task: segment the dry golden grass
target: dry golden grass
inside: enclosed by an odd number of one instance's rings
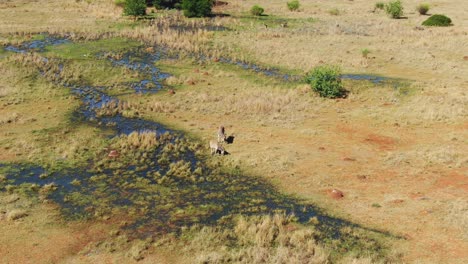
[[[158,145],[156,134],[155,132],[133,132],[128,135],[122,135],[120,136],[121,146],[123,148],[128,148],[149,149],[153,148]]]
[[[69,256],[78,256],[77,254],[84,246],[93,241],[102,240],[108,233],[109,226],[94,222],[94,226],[84,223],[70,222],[66,223],[60,218],[60,214],[57,209],[49,204],[39,204],[22,195],[12,194],[0,193],[0,239],[0,253],[2,257],[1,262],[6,263],[37,263],[68,262]],[[6,217],[9,215],[18,217],[20,212],[27,212],[27,216],[15,221],[7,221]],[[79,263],[93,263],[82,258]]]
[[[47,32],[54,33],[80,31],[91,32],[106,29],[108,25],[106,21],[113,20],[121,16],[121,10],[114,5],[112,0],[99,0],[93,1],[71,0],[51,0],[46,2],[38,0],[17,0],[13,1],[4,1],[0,2],[0,15],[2,22],[0,25],[0,31],[2,34],[9,33],[21,34],[26,33],[36,33]]]
[[[302,20],[291,22],[292,26],[285,28],[279,27],[273,18],[264,22],[271,25],[266,29],[259,23],[255,23],[250,29],[241,31],[242,38],[235,34],[221,34],[216,41],[222,43],[234,43],[256,61],[269,65],[274,65],[307,71],[321,62],[341,65],[345,71],[358,72],[370,72],[431,82],[441,92],[459,92],[466,84],[467,65],[462,58],[468,54],[468,50],[463,40],[468,35],[467,24],[462,11],[462,1],[439,1],[430,12],[447,14],[455,22],[452,28],[427,28],[423,30],[414,29],[426,18],[413,11],[419,1],[404,1],[407,19],[394,20],[389,18],[383,13],[372,13],[374,3],[366,1],[347,1],[343,2],[329,1],[303,1],[301,12],[288,12],[284,1],[275,0],[262,3],[268,15]],[[224,11],[232,14],[241,15],[257,2],[232,0]],[[326,13],[331,7],[346,11],[338,16],[332,16]],[[362,58],[360,50],[367,48],[372,51],[368,59]],[[304,22],[311,17],[319,20],[315,22]],[[428,89],[433,90],[431,85]]]
[[[6,219],[10,221],[13,221],[27,216],[29,214],[24,210],[18,209],[14,209],[10,211],[6,214]]]
[[[233,230],[225,229],[221,230],[210,227],[203,227],[197,231],[193,231],[193,239],[190,240],[189,244],[183,247],[183,251],[187,254],[192,255],[197,263],[224,263],[228,262],[239,263],[329,263],[329,253],[315,242],[313,229],[295,227],[287,217],[280,215],[273,216],[266,216],[259,218],[248,218],[240,217],[237,222]],[[227,244],[234,243],[234,247]]]
[[[452,200],[448,202],[450,204],[446,207],[447,209],[444,219],[441,220],[448,222],[448,226],[455,226],[461,233],[465,239],[468,239],[468,201],[462,198],[458,198]]]

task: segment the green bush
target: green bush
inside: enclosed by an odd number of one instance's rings
[[[368,58],[367,57],[370,52],[370,50],[366,48],[365,48],[361,50],[361,53],[364,58]]]
[[[430,8],[431,7],[427,4],[421,4],[417,6],[417,11],[420,13],[418,14],[425,15],[426,15]]]
[[[298,0],[294,0],[290,2],[287,2],[287,6],[290,11],[297,11],[299,9],[300,5],[300,4]]]
[[[334,15],[337,16],[341,13],[340,12],[337,8],[334,8],[328,11],[330,15]]]
[[[132,16],[136,17],[137,16],[142,16],[146,14],[146,4],[145,0],[127,0],[125,1],[124,10],[124,15]]]
[[[182,1],[183,0],[154,0],[153,2],[153,6],[158,9],[171,8],[169,9],[176,8],[179,4],[179,7]]]
[[[375,5],[375,9],[379,9],[383,10],[385,5],[383,2],[377,2]]]
[[[385,5],[385,9],[386,13],[390,15],[392,19],[393,18],[396,19],[401,17],[403,14],[403,7],[401,3],[401,1],[397,0],[398,1],[389,2],[389,3]]]
[[[265,10],[261,7],[257,5],[255,5],[251,8],[250,13],[255,16],[259,16],[263,15],[264,11]]]
[[[213,2],[212,0],[183,0],[182,3],[181,7],[186,17],[205,17],[211,15],[212,8]]]
[[[427,26],[442,26],[440,27],[448,26],[452,25],[452,22],[450,18],[444,15],[438,14],[436,14],[429,17],[429,18],[422,23],[422,25]]]
[[[305,79],[307,83],[311,85],[312,89],[318,93],[321,97],[332,98],[341,97],[344,93],[344,91],[341,80],[341,72],[339,68],[335,66],[326,65],[324,66],[319,66],[314,68],[311,72],[307,74]]]

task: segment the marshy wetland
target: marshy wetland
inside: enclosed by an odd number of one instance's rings
[[[297,57],[305,39],[312,36],[328,41],[368,38],[370,45],[378,45],[378,34],[388,34],[388,28],[377,30],[354,20],[354,8],[336,15],[324,11],[330,3],[305,4],[299,12],[287,11],[285,2],[276,1],[266,4],[267,15],[258,18],[247,14],[252,1],[229,1],[214,8],[217,17],[185,19],[178,11],[149,9],[146,19],[136,20],[121,16],[121,9],[111,1],[51,1],[41,7],[37,1],[18,0],[0,3],[3,24],[0,28],[0,175],[0,253],[6,263],[133,263],[407,263],[463,263],[465,259],[467,202],[466,185],[466,98],[461,89],[468,82],[461,74],[466,65],[453,61],[453,80],[440,78],[431,83],[420,78],[431,72],[423,64],[415,75],[389,70],[398,58],[382,62],[376,47],[369,53],[343,63],[344,72],[340,76],[346,90],[345,96],[327,100],[314,94],[304,79],[311,65],[340,62],[336,56]],[[214,139],[218,125],[223,125],[235,141],[223,144],[230,155],[210,155],[208,140]],[[15,20],[11,16],[22,12],[33,13],[29,18]],[[330,52],[328,47],[318,45],[310,54]],[[455,39],[467,32],[465,28],[455,26]],[[410,57],[403,65],[416,65],[419,58]],[[296,41],[297,47],[282,43],[288,39]],[[446,70],[443,61],[431,68]],[[449,38],[445,32],[434,30],[436,34]],[[59,7],[61,15],[49,11]],[[429,45],[432,55],[438,50]]]
[[[0,168],[3,173],[2,186],[8,193],[22,193],[57,204],[66,219],[77,220],[109,219],[117,217],[123,221],[121,232],[131,239],[145,239],[170,234],[180,234],[183,227],[204,226],[221,226],[225,228],[233,228],[236,219],[241,216],[247,217],[258,216],[279,218],[281,224],[292,223],[308,225],[315,230],[313,234],[339,251],[369,254],[374,251],[385,256],[386,249],[382,241],[394,237],[388,233],[377,230],[370,230],[344,220],[327,216],[320,208],[280,193],[271,184],[246,174],[238,167],[232,167],[219,161],[207,160],[205,148],[197,141],[186,138],[182,132],[168,129],[158,123],[140,118],[125,103],[107,93],[112,87],[87,85],[80,77],[67,75],[68,62],[57,57],[43,57],[69,49],[60,45],[101,46],[97,44],[74,43],[66,39],[40,35],[38,40],[23,43],[18,46],[6,46],[6,50],[20,54],[12,61],[24,67],[36,67],[39,78],[44,78],[69,91],[81,104],[70,116],[71,122],[80,122],[106,131],[103,149],[96,152],[89,162],[79,167],[69,167],[64,157],[64,163],[42,166],[21,163],[1,164]],[[122,67],[148,79],[138,80],[124,84],[131,92],[143,94],[159,92],[162,88],[162,82],[170,75],[161,71],[153,65],[164,55],[160,51],[151,53],[147,49],[123,50],[119,55],[91,53],[85,47],[79,50],[88,56],[87,60],[109,60],[113,67]],[[356,233],[349,234],[354,228]],[[233,257],[227,256],[226,261]]]

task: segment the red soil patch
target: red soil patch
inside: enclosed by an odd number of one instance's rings
[[[376,146],[381,150],[391,150],[396,148],[397,141],[393,138],[388,136],[381,135],[374,133],[370,133],[364,128],[355,128],[348,126],[342,125],[338,125],[336,130],[340,133],[345,133],[346,137],[352,140],[354,139],[362,142],[369,143]]]
[[[460,189],[466,192],[468,192],[468,176],[455,172],[451,172],[451,173],[443,175],[439,178],[435,184],[435,187],[442,188],[448,188],[452,187]]]
[[[390,137],[381,135],[374,134],[370,134],[363,140],[366,142],[377,146],[382,150],[390,150],[395,149],[396,140]]]

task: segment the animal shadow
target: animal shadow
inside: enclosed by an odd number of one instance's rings
[[[224,155],[221,150],[218,149],[218,151],[217,149],[215,154],[219,154],[225,156],[226,155],[230,155],[230,153],[225,150],[224,151]]]
[[[225,142],[228,144],[233,144],[235,137],[234,135],[231,135],[225,139]]]

